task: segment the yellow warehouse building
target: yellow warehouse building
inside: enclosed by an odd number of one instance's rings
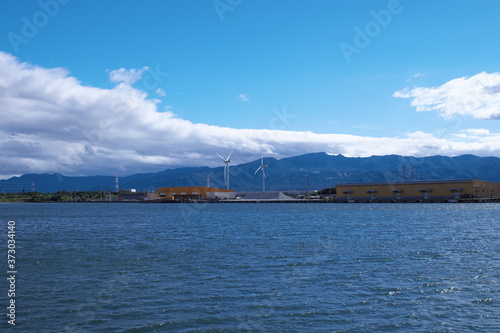
[[[500,183],[491,182],[474,179],[466,179],[464,180],[444,180],[422,181],[398,182],[368,183],[353,183],[337,184],[337,199],[349,201],[350,200],[358,200],[367,201],[380,200],[403,201],[407,200],[418,201],[447,200],[473,199],[477,198],[482,199],[495,199],[500,198]]]

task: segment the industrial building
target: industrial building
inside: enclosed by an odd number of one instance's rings
[[[443,180],[421,181],[397,182],[369,183],[353,183],[337,184],[337,199],[349,201],[418,201],[439,201],[469,199],[495,199],[500,198],[500,183],[491,182],[474,179],[466,179],[464,180]]]
[[[217,188],[205,187],[163,187],[158,189],[158,195],[162,198],[166,200],[195,200],[218,199],[234,199],[236,196],[234,190],[221,189]]]

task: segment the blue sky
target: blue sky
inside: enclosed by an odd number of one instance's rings
[[[183,165],[217,165],[216,149],[222,154],[235,151],[233,158],[240,164],[264,156],[282,157],[317,151],[354,156],[366,156],[392,153],[417,156],[473,154],[500,156],[499,99],[497,95],[500,47],[495,35],[500,29],[498,1],[419,1],[413,0],[355,1],[192,0],[150,1],[41,0],[37,1],[3,1],[0,5],[0,50],[4,55],[2,78],[4,106],[0,113],[9,113],[0,129],[0,153],[5,161],[0,177],[24,173],[24,165],[37,172],[60,172],[68,174],[108,174],[158,170]],[[106,94],[127,105],[126,110],[116,111],[116,103],[108,105],[93,104],[96,94]],[[24,71],[24,76],[39,78],[19,92],[19,74]],[[59,132],[39,119],[52,119],[65,130]],[[72,97],[62,103],[59,99],[71,88]],[[69,128],[77,129],[85,137],[69,135]],[[42,92],[46,98],[43,105],[36,105]],[[46,91],[48,81],[61,83]],[[71,100],[78,100],[79,107],[72,107]],[[35,115],[42,109],[47,113],[42,116]],[[133,101],[125,98],[139,93]]]

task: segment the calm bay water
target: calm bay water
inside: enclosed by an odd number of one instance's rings
[[[494,332],[500,331],[500,204],[120,204],[0,204],[3,268],[6,276],[7,221],[16,220],[17,243],[16,330],[22,332]],[[8,286],[4,278],[0,292],[3,312],[6,313]],[[0,327],[9,327],[5,314]]]

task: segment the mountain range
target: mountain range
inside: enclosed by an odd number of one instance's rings
[[[480,157],[472,155],[464,155],[453,157],[441,156],[419,157],[392,155],[364,157],[346,157],[342,155],[331,155],[324,153],[312,153],[303,155],[280,159],[264,158],[266,166],[266,190],[285,191],[296,190],[301,191],[335,187],[336,183],[453,179],[463,179],[474,178],[487,181],[500,182],[500,157]],[[155,173],[136,174],[119,178],[119,189],[135,189],[139,191],[152,191],[160,187],[193,186],[206,186],[208,176],[212,187],[224,188],[223,166],[214,168],[204,167],[188,167],[169,169]],[[32,192],[33,183],[36,192],[78,191],[115,190],[115,176],[96,176],[70,177],[59,174],[27,174],[22,176],[0,181],[0,192]],[[257,191],[262,189],[261,173],[254,174],[261,163],[261,159],[248,163],[230,166],[230,177],[231,189],[239,191]]]

